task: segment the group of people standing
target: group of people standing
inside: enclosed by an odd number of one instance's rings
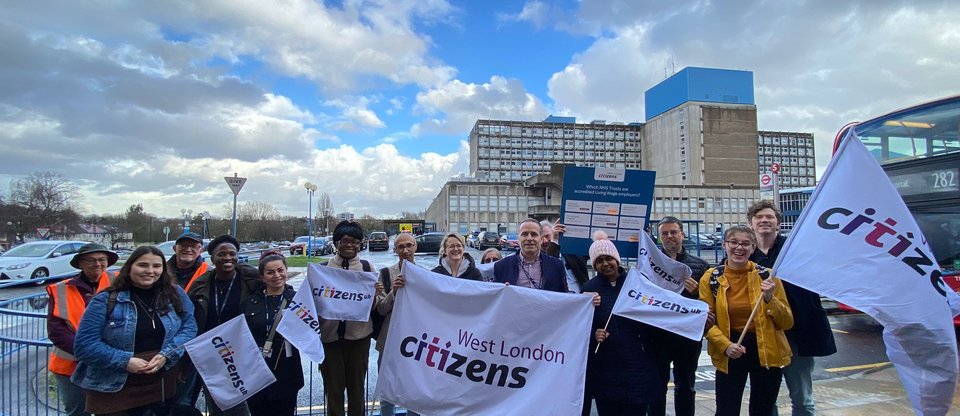
[[[84,245],[71,262],[81,273],[46,289],[50,295],[48,333],[54,345],[48,365],[57,380],[65,410],[71,415],[195,414],[202,383],[188,358],[183,356],[183,343],[237,316],[243,315],[277,382],[232,409],[221,409],[205,394],[208,413],[218,415],[293,415],[304,379],[299,352],[274,330],[284,309],[296,292],[287,282],[287,260],[277,252],[264,252],[256,269],[238,262],[239,243],[232,236],[219,236],[206,246],[215,268],[209,269],[201,257],[203,240],[194,233],[185,233],[176,240],[170,260],[152,245],[136,249],[115,277],[105,270],[118,261],[117,255],[99,244]],[[782,377],[786,378],[795,415],[813,414],[812,381],[813,357],[831,354],[837,350],[818,295],[771,277],[769,270],[785,240],[778,232],[781,213],[769,200],[752,205],[747,215],[750,226],[733,226],[724,233],[725,260],[715,268],[684,250],[682,220],[667,216],[656,225],[663,252],[690,267],[693,273],[685,279],[682,296],[701,299],[711,306],[705,332],[710,356],[716,368],[717,415],[738,415],[747,376],[751,379],[750,415],[776,414],[776,400]],[[589,415],[594,402],[600,415],[666,414],[666,393],[673,369],[675,415],[695,414],[695,376],[702,344],[611,313],[626,276],[617,247],[603,235],[596,235],[587,256],[563,253],[553,236],[565,232],[563,224],[525,220],[518,224],[519,252],[503,258],[498,251],[483,252],[479,264],[466,252],[463,236],[452,232],[443,239],[439,262],[432,271],[455,278],[495,282],[539,290],[592,294],[595,308],[585,386],[583,415]],[[364,384],[372,339],[381,358],[397,291],[404,287],[404,260],[415,265],[416,239],[401,232],[394,241],[395,264],[380,269],[370,318],[367,322],[320,320],[325,359],[321,366],[328,415],[363,415],[366,408]],[[332,234],[337,253],[324,265],[359,271],[375,271],[371,263],[358,257],[364,233],[358,223],[345,221],[338,224]],[[394,404],[383,401],[380,414],[393,416]],[[587,264],[597,273],[591,280]]]

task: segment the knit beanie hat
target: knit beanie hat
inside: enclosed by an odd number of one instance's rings
[[[613,242],[609,240],[607,234],[602,231],[596,231],[593,236],[594,241],[589,248],[589,258],[591,267],[594,264],[597,258],[603,255],[607,255],[612,257],[617,261],[618,265],[621,264],[621,258]]]

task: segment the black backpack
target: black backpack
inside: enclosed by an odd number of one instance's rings
[[[379,341],[380,333],[386,317],[378,312],[377,310],[372,310],[371,315],[373,328],[372,337],[375,340]],[[384,288],[385,293],[389,293],[391,289],[390,282],[389,268],[384,268],[380,270],[379,279]]]

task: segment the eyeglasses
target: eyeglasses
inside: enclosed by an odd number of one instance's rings
[[[357,247],[361,245],[361,241],[353,239],[349,240],[345,239],[340,239],[342,240],[339,240],[338,244],[347,245]]]
[[[405,244],[395,245],[395,249],[398,250],[402,250],[411,249],[415,247],[415,244],[411,243],[409,243]]]
[[[481,264],[493,263],[499,260],[498,258],[484,258],[483,260],[482,258]]]
[[[680,230],[668,230],[659,232],[660,236],[673,236],[681,234],[683,232]]]
[[[459,244],[449,244],[451,245],[447,245],[446,248],[451,249],[463,249],[464,247],[463,245]]]
[[[101,258],[85,258],[81,260],[82,263],[90,265],[93,265],[98,263],[103,264],[107,264],[109,263],[109,259],[105,257]]]
[[[726,240],[725,243],[726,243],[728,247],[733,248],[741,247],[745,249],[749,249],[753,247],[754,245],[753,243],[748,241],[744,241]]]

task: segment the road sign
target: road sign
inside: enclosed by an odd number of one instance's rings
[[[773,163],[770,169],[770,171],[774,174],[778,174],[781,167],[779,163]]]
[[[162,230],[165,235],[165,241],[168,240],[169,240],[169,236],[170,228],[169,226],[164,226]]]
[[[233,176],[235,177],[223,177],[231,189],[236,196],[241,190],[248,178],[239,177]]]
[[[36,231],[39,236],[39,237],[44,239],[48,236],[50,229],[49,227],[39,227],[35,229],[37,230]]]
[[[771,175],[767,174],[763,174],[762,176],[761,174],[760,181],[761,185],[765,186],[769,186],[771,184],[772,180],[772,179]]]

